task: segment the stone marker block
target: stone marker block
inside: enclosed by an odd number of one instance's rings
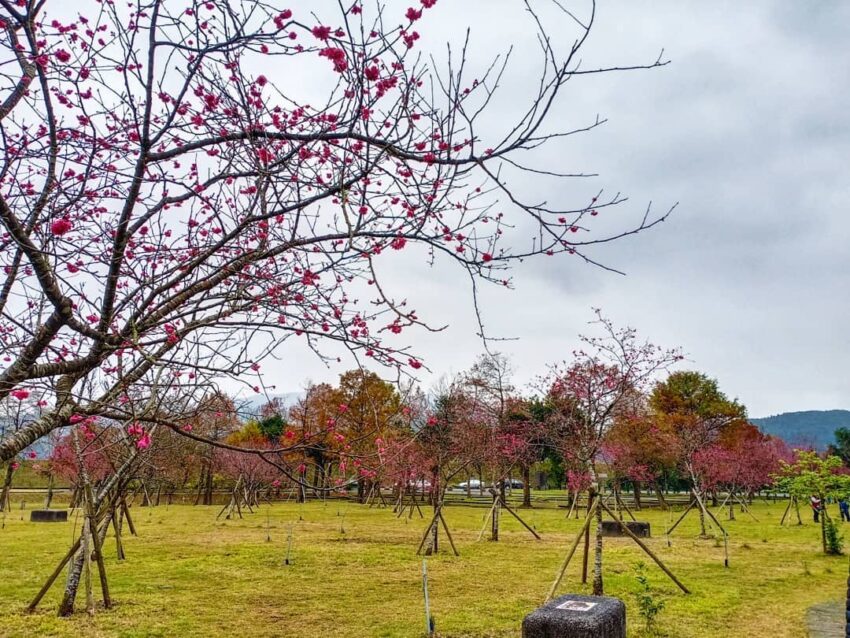
[[[619,599],[611,597],[602,597],[568,594],[555,599],[526,616],[522,624],[522,638],[626,638],[626,609],[624,603]]]
[[[606,537],[619,537],[628,535],[622,529],[617,521],[609,520],[602,520],[602,535]],[[650,538],[650,525],[648,522],[634,521],[623,521],[634,535],[640,538]]]
[[[68,514],[66,510],[60,510],[32,510],[30,520],[32,522],[66,522]]]

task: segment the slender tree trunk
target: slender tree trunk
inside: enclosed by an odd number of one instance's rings
[[[50,509],[51,503],[52,503],[53,493],[54,477],[52,471],[48,476],[48,483],[47,492],[45,500],[45,509]]]
[[[705,513],[703,507],[698,503],[699,517],[701,529],[701,536],[706,538],[707,534],[705,520]]]
[[[194,505],[198,505],[201,501],[202,496],[204,487],[206,473],[205,466],[202,465],[197,487],[196,495]]]
[[[604,588],[602,568],[603,564],[603,548],[602,525],[602,508],[597,504],[595,508],[596,528],[596,533],[594,557],[593,590],[593,595],[598,596],[604,595]],[[595,494],[595,490],[591,490],[590,495],[591,502]]]
[[[69,570],[64,593],[58,611],[58,616],[62,617],[66,617],[73,614],[75,600],[83,571],[85,560],[85,555],[81,545],[81,549],[77,552]],[[108,525],[103,525],[98,535],[101,547],[104,542]]]
[[[530,480],[530,466],[525,464],[522,468],[523,492],[523,501],[522,503],[523,507],[531,507]]]
[[[88,543],[81,543],[80,547],[70,565],[62,600],[58,610],[58,616],[63,617],[69,616],[73,614],[75,600],[85,564]],[[98,542],[97,546],[102,547],[104,542],[109,525],[104,523],[99,531],[95,529],[94,533],[98,535]],[[86,517],[84,523],[84,527],[93,519]],[[82,533],[88,533],[85,528]]]
[[[660,505],[663,510],[668,510],[669,506],[664,496],[663,492],[662,487],[660,483],[656,482],[654,488]]]
[[[11,502],[10,492],[12,480],[14,472],[11,461],[7,463],[4,481],[2,491],[0,494],[0,512],[4,511],[11,510]]]
[[[640,481],[633,481],[633,496],[635,505],[638,510],[642,509],[641,496],[641,491],[642,487]]]
[[[203,504],[206,505],[213,505],[213,474],[211,462],[208,462],[206,470],[204,489]]]

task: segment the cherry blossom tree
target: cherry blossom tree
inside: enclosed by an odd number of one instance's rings
[[[263,364],[288,338],[300,340],[331,361],[340,349],[407,375],[424,365],[395,335],[428,324],[383,277],[397,252],[456,264],[475,284],[510,285],[509,266],[519,259],[556,254],[594,264],[589,248],[654,226],[667,215],[640,214],[631,225],[597,230],[596,218],[624,200],[619,195],[550,203],[526,199],[510,184],[536,177],[571,179],[577,175],[534,167],[535,149],[567,143],[570,134],[596,128],[601,119],[571,131],[556,128],[562,93],[585,75],[615,70],[580,65],[580,52],[591,31],[595,9],[583,17],[550,3],[526,2],[522,9],[540,44],[539,82],[517,118],[495,131],[478,123],[496,107],[509,57],[477,69],[468,63],[466,46],[442,66],[420,51],[422,35],[440,6],[428,0],[403,12],[384,4],[290,9],[262,0],[173,4],[157,0],[58,8],[56,3],[2,0],[0,5],[3,161],[0,177],[0,263],[6,276],[0,291],[0,339],[5,367],[0,374],[0,399],[26,392],[44,406],[38,418],[0,439],[0,461],[8,461],[76,415],[139,423],[146,433],[157,423],[195,441],[212,441],[183,427],[223,382],[266,390]],[[292,473],[279,459],[298,444],[283,444],[276,450],[243,448]],[[299,73],[315,76],[318,92],[299,91],[292,78]],[[663,66],[660,59],[621,70]],[[505,95],[516,106],[521,96]]]
[[[618,419],[637,415],[640,409],[643,393],[659,373],[683,357],[678,350],[665,350],[647,341],[641,341],[634,328],[618,328],[597,309],[595,324],[600,330],[601,336],[582,336],[585,349],[574,352],[573,362],[553,365],[541,383],[547,390],[547,401],[552,407],[548,424],[554,438],[559,441],[566,457],[578,466],[580,472],[589,472],[592,482],[591,497],[598,491],[599,477],[598,466],[606,436]],[[602,558],[602,508],[597,505],[594,513],[597,519],[593,585],[593,595],[603,595]]]

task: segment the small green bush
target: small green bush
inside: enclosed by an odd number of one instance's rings
[[[831,518],[826,517],[824,521],[826,542],[826,553],[833,555],[841,555],[843,552],[843,538],[839,532],[836,524]]]
[[[646,633],[650,634],[654,633],[656,617],[663,609],[665,605],[664,601],[657,599],[653,594],[646,573],[646,564],[642,562],[638,562],[635,566],[635,576],[639,586],[636,596],[638,609],[640,615],[644,620]]]

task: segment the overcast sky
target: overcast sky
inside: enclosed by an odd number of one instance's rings
[[[687,354],[687,366],[717,377],[724,392],[745,402],[752,417],[803,409],[850,408],[850,321],[848,266],[850,173],[850,2],[753,2],[605,1],[598,8],[596,24],[582,57],[584,68],[651,62],[663,48],[671,64],[661,69],[586,78],[571,84],[557,106],[555,122],[569,126],[589,122],[598,114],[609,121],[603,127],[539,155],[535,164],[600,174],[584,183],[527,180],[519,186],[538,190],[549,201],[576,201],[577,196],[600,188],[628,195],[629,201],[617,214],[624,225],[637,219],[650,200],[659,211],[679,202],[670,220],[650,232],[599,249],[591,256],[628,274],[622,277],[569,259],[541,259],[524,264],[514,272],[516,290],[485,290],[483,311],[490,335],[517,338],[499,347],[512,358],[520,387],[545,369],[546,364],[567,357],[598,306],[618,325],[631,325],[660,346],[680,346]],[[446,40],[458,44],[467,25],[472,28],[471,65],[480,64],[512,43],[517,45],[505,83],[507,94],[490,115],[508,119],[526,80],[535,77],[538,59],[532,26],[524,17],[520,0],[440,0],[421,24],[423,50],[444,53]],[[432,372],[420,375],[424,385],[469,366],[480,351],[468,287],[457,270],[427,269],[420,263],[399,265],[383,275],[399,290],[409,290],[410,304],[434,324],[450,324],[440,334],[404,333]],[[294,344],[284,349],[281,363],[265,367],[278,392],[299,390],[307,379],[332,381],[352,360],[329,369]],[[566,47],[574,35],[560,24],[553,26]],[[588,3],[562,0],[582,16]],[[407,3],[390,0],[389,6],[402,12]]]

